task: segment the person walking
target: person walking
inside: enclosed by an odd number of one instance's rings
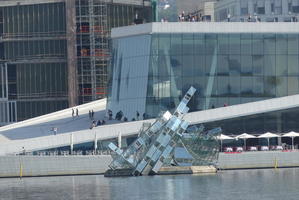
[[[227,21],[230,22],[230,21],[231,16],[229,12],[227,16]]]
[[[57,133],[57,129],[58,131],[57,127],[53,127],[53,132],[55,136]]]
[[[92,121],[94,118],[94,112],[95,111],[91,110],[91,115]]]
[[[79,117],[79,112],[77,107],[76,110],[76,116]]]
[[[72,107],[72,117],[74,120],[74,116],[75,112],[74,114],[74,109]]]

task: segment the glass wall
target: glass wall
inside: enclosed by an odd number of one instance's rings
[[[65,9],[65,3],[53,3],[11,6],[0,8],[3,18],[3,32],[2,36],[3,42],[2,48],[3,58],[7,63],[8,69],[8,83],[9,99],[17,100],[18,119],[19,121],[62,109],[68,107],[67,94],[67,75],[66,32]]]
[[[205,128],[208,129],[216,127],[221,127],[224,134],[237,135],[245,133],[252,134],[261,134],[266,132],[279,133],[279,134],[283,133],[287,133],[291,131],[299,132],[298,120],[299,114],[299,107],[290,109],[272,112],[241,117],[225,120],[207,123],[204,124]]]
[[[298,46],[299,34],[211,34],[189,33],[191,34],[153,34],[151,42],[150,63],[147,92],[146,113],[150,116],[154,117],[162,110],[172,110],[177,106],[179,101],[190,86],[192,85],[198,90],[189,105],[192,111],[201,110],[226,106],[284,96],[298,94],[299,90]]]

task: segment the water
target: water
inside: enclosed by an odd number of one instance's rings
[[[283,199],[288,200],[299,199],[299,169],[266,169],[264,170],[256,170],[226,171],[220,172],[215,175],[188,175],[166,176],[135,177],[117,178],[106,178],[102,176],[76,176],[54,177],[45,177],[16,179],[0,179],[0,200],[18,200],[16,199],[27,200],[56,200],[64,199],[62,200],[108,199],[151,200],[179,199],[186,200],[195,199],[226,200],[234,200],[238,199],[243,200],[279,200]]]

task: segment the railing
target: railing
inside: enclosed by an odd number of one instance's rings
[[[69,150],[62,150],[60,151],[46,151],[28,152],[24,152],[17,154],[14,155],[19,156],[66,156],[83,155],[111,155],[112,153],[112,151],[108,150],[82,150],[72,151],[72,152]]]
[[[56,31],[52,32],[40,32],[24,33],[3,33],[2,38],[4,39],[21,38],[26,38],[43,37],[50,37],[65,36],[66,34],[66,32],[64,31]]]

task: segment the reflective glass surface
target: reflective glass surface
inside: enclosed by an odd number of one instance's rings
[[[158,34],[154,33],[150,35],[151,39],[150,50],[148,54],[138,55],[143,67],[149,67],[148,77],[146,92],[146,107],[144,111],[149,117],[155,117],[162,110],[173,110],[178,104],[183,95],[192,84],[198,91],[189,103],[190,111],[195,111],[257,101],[266,99],[291,95],[299,93],[299,79],[298,56],[299,34],[254,33],[240,34],[205,34],[201,33],[167,34]],[[113,41],[115,55],[119,55],[120,49],[115,46],[116,43],[128,38],[121,38]],[[124,60],[131,59],[136,60],[137,58],[130,58],[123,54],[121,58],[114,57],[113,63],[119,62],[120,59]],[[140,42],[136,42],[129,45],[131,49],[139,48]],[[113,71],[118,65],[112,64]],[[129,99],[137,99],[134,95]],[[120,68],[126,68],[123,64]],[[129,79],[134,78],[129,75]]]
[[[245,133],[252,134],[261,134],[267,132],[276,133],[280,134],[283,133],[287,133],[291,131],[299,132],[298,120],[299,114],[299,107],[295,108],[266,113],[260,114],[250,115],[248,116],[235,118],[207,123],[203,124],[207,129],[215,127],[221,127],[224,134],[237,135]]]

